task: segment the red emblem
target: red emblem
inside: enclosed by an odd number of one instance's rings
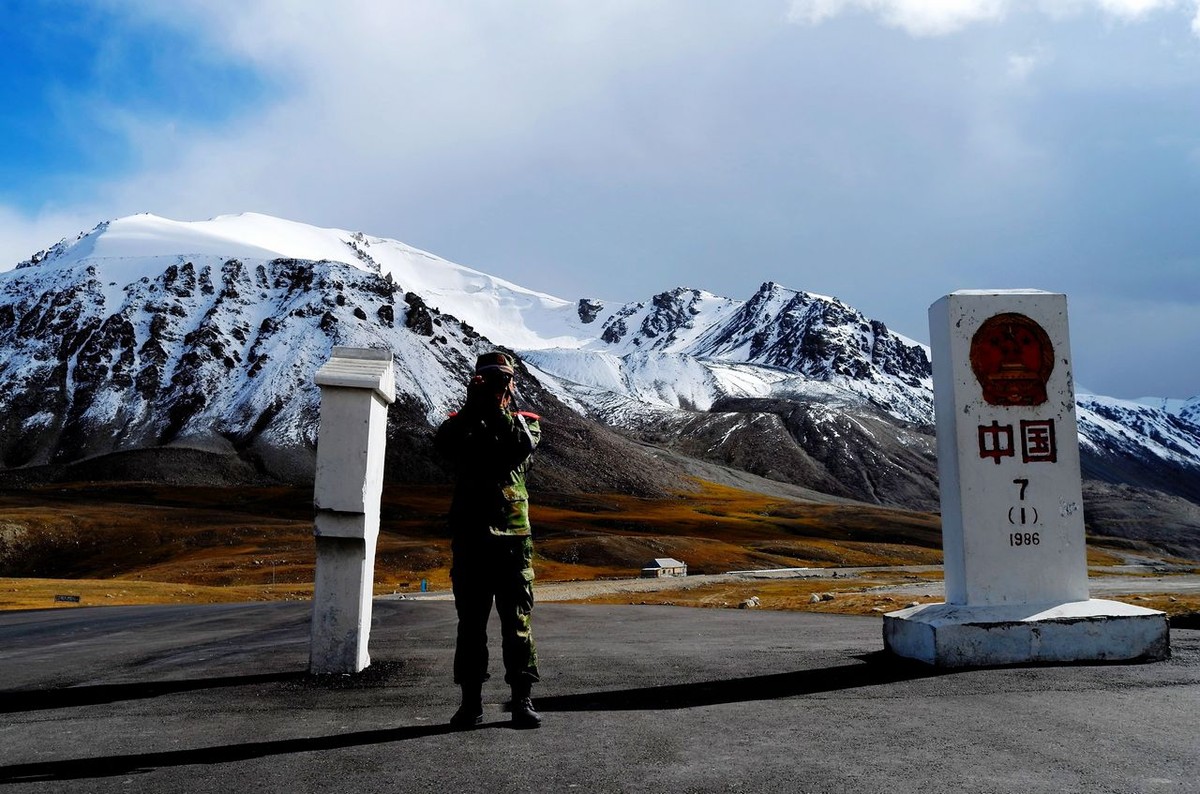
[[[1054,351],[1048,335],[1042,327],[1030,318],[1018,313],[1002,313],[994,316],[985,321],[973,336],[970,349],[970,360],[973,371],[982,388],[984,398],[990,405],[1011,406],[1032,406],[1047,403],[1046,385],[1054,366]]]

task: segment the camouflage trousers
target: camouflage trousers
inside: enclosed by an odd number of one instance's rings
[[[470,538],[456,537],[452,543],[453,558],[451,576],[458,623],[453,679],[460,685],[488,680],[488,646],[487,627],[494,602],[500,620],[505,680],[511,685],[539,680],[536,651],[531,626],[533,599],[532,538],[527,536],[482,535]]]

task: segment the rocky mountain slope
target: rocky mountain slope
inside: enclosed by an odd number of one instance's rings
[[[125,468],[163,478],[303,481],[311,477],[319,395],[312,376],[336,344],[393,350],[399,398],[391,412],[388,474],[392,479],[425,482],[445,478],[428,446],[432,429],[459,401],[475,355],[496,346],[511,349],[522,359],[524,403],[549,418],[538,484],[544,491],[611,490],[662,495],[683,488],[696,461],[839,497],[917,509],[937,509],[929,351],[835,299],[766,283],[744,301],[684,287],[633,303],[613,305],[594,299],[569,301],[538,293],[390,240],[248,214],[189,224],[143,215],[112,221],[42,252],[0,276],[0,465],[9,481]],[[1146,404],[1082,395],[1078,406],[1085,475],[1100,481],[1200,502],[1200,399]]]

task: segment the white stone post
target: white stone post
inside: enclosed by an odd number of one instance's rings
[[[1168,624],[1164,613],[1111,601],[1089,599],[1076,415],[1065,294],[1025,291],[958,291],[937,301],[929,310],[933,362],[938,461],[941,497],[946,603],[913,607],[884,616],[884,647],[898,655],[948,667],[1040,662],[1159,659],[1169,656]]]
[[[335,346],[331,359],[316,373],[316,382],[321,388],[320,424],[318,433],[314,504],[316,512],[314,530],[317,554],[311,631],[310,666],[311,673],[359,672],[370,664],[368,646],[372,607],[374,562],[380,515],[388,405],[396,399],[391,351]]]

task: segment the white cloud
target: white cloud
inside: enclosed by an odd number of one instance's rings
[[[1178,0],[1095,0],[1098,6],[1107,13],[1130,19],[1136,19],[1154,11],[1171,8],[1179,5]]]
[[[110,177],[77,177],[86,204],[7,212],[0,206],[0,268],[106,219],[146,211],[186,221],[248,210],[391,237],[553,294],[630,300],[683,284],[744,298],[764,279],[840,296],[910,335],[921,336],[930,298],[964,286],[994,286],[995,274],[1065,292],[1129,290],[1102,277],[1135,260],[1147,294],[1181,292],[1159,274],[1161,254],[1200,250],[1200,236],[1183,215],[1195,191],[1195,94],[1200,45],[1187,29],[1196,0],[945,0],[793,0],[789,25],[780,18],[785,3],[696,3],[691,0],[578,0],[342,1],[336,7],[322,0],[98,0],[175,25],[210,48],[265,72],[263,103],[211,127],[104,105],[95,106],[136,155],[135,168]],[[1183,142],[1171,148],[1147,143],[1173,133]],[[1118,394],[1101,376],[1088,384]]]
[[[779,32],[778,8],[744,9],[733,4],[699,15],[688,0],[648,4],[635,0],[550,0],[532,5],[486,0],[472,2],[344,0],[336,6],[322,0],[101,0],[137,19],[174,27],[232,58],[255,64],[271,88],[262,104],[210,130],[165,118],[138,119],[111,107],[103,115],[136,152],[137,168],[97,186],[84,229],[102,220],[145,210],[180,219],[199,219],[230,212],[258,211],[313,223],[405,238],[413,227],[470,230],[471,212],[485,213],[487,204],[511,206],[511,194],[545,173],[561,185],[578,179],[587,187],[664,173],[688,151],[703,149],[713,117],[696,76],[734,51],[755,52],[755,41]],[[24,257],[73,230],[54,227],[56,236],[27,251],[24,241],[0,262]],[[687,63],[675,89],[663,97],[664,73]],[[416,235],[406,241],[432,248],[451,233],[437,237]],[[34,219],[29,228],[50,228]]]
[[[1200,3],[1195,0],[1036,0],[893,0],[792,0],[787,18],[794,22],[815,25],[847,12],[860,11],[877,15],[884,24],[902,29],[914,36],[937,36],[958,32],[973,24],[1000,20],[1009,12],[1033,6],[1053,19],[1093,7],[1108,15],[1124,20],[1138,20],[1154,12],[1181,8],[1196,8],[1196,14],[1192,24],[1193,30],[1200,36]]]
[[[818,24],[848,10],[860,10],[880,15],[885,24],[903,29],[916,36],[935,36],[955,32],[972,23],[997,20],[1002,17],[1007,3],[1003,0],[938,0],[934,2],[927,0],[793,0],[789,12],[789,20],[811,24]]]
[[[1039,58],[1037,54],[1011,54],[1008,58],[1008,73],[1010,77],[1018,82],[1025,81],[1039,64]]]

